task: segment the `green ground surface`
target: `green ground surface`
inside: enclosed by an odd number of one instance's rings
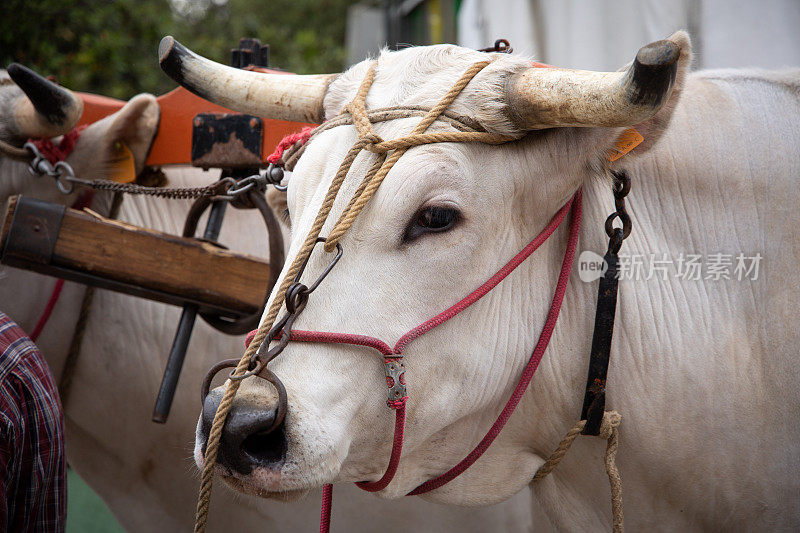
[[[66,533],[82,533],[86,532],[97,533],[124,533],[123,529],[116,520],[101,499],[73,470],[68,469],[68,501]]]

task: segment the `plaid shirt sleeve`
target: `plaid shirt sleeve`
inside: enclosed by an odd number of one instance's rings
[[[64,531],[66,514],[66,465],[63,436],[63,415],[56,385],[49,369],[37,347],[8,316],[0,312],[0,487],[5,497],[0,500],[0,530],[25,532],[34,531]]]

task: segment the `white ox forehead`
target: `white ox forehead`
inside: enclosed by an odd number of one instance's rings
[[[451,45],[436,45],[408,48],[398,51],[383,50],[379,56],[375,79],[366,98],[367,110],[397,106],[419,106],[429,108],[436,104],[469,67],[479,61],[493,60],[491,64],[476,75],[446,111],[452,116],[464,117],[464,122],[479,125],[488,132],[513,135],[521,132],[520,128],[512,122],[508,112],[505,87],[508,78],[515,73],[531,67],[530,60],[517,56],[493,53],[489,54]],[[373,60],[369,59],[358,63],[335,79],[328,88],[324,102],[326,120],[340,114],[345,106],[353,99]]]

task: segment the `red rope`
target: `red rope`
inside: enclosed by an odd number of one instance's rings
[[[323,487],[323,496],[321,508],[320,533],[328,533],[330,528],[333,493],[333,488],[332,484],[325,484]]]
[[[57,279],[54,287],[49,299],[32,332],[29,337],[34,343],[38,339],[47,323],[60,297],[64,284],[64,279]],[[78,197],[71,207],[75,209],[81,210],[86,207],[90,207],[94,194],[94,190],[89,189]]]
[[[543,230],[521,251],[507,263],[493,276],[482,285],[462,300],[433,318],[414,328],[400,338],[394,348],[394,353],[402,353],[407,344],[423,334],[446,322],[479,300],[489,292],[512,272],[539,247],[543,244],[561,223],[564,219],[575,199],[580,197],[580,191],[565,204],[554,216]]]
[[[405,403],[409,397],[406,397],[401,400],[393,403],[400,406],[396,410],[396,415],[393,444],[388,467],[382,477],[378,481],[372,482],[356,482],[355,484],[362,489],[369,492],[377,492],[384,489],[392,480],[398,467],[403,445],[405,421]]]
[[[55,306],[59,299],[64,283],[64,279],[57,279],[55,285],[48,301],[42,313],[39,318],[35,327],[29,337],[34,343],[38,339],[49,319]]]
[[[517,385],[508,401],[495,422],[481,441],[462,461],[445,473],[424,483],[409,493],[409,495],[418,495],[439,488],[461,474],[481,456],[499,434],[521,400],[536,371],[552,335],[563,301],[569,279],[579,235],[582,210],[582,195],[580,189],[573,199],[575,205],[571,217],[571,229],[567,247],[553,298],[542,333]]]

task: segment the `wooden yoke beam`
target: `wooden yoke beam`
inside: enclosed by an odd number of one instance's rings
[[[104,218],[97,215],[21,196],[9,198],[0,234],[0,263],[136,296],[176,305],[197,304],[201,311],[208,311],[235,318],[254,314],[262,308],[269,282],[270,266],[264,259],[235,253],[196,239],[180,237]]]

